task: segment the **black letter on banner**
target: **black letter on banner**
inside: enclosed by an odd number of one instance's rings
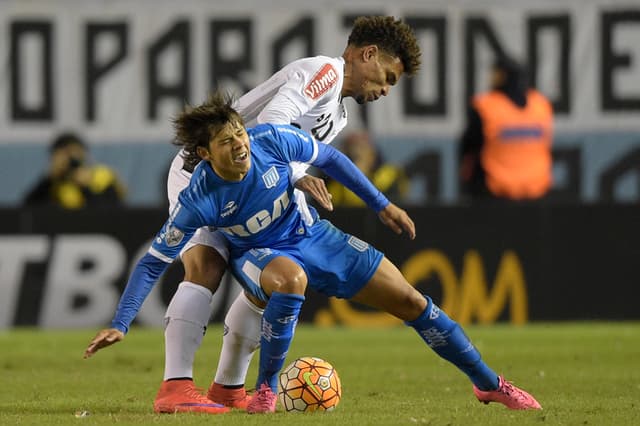
[[[412,179],[423,179],[425,201],[431,201],[441,199],[441,185],[440,181],[441,171],[441,156],[439,152],[428,150],[424,150],[413,156],[413,160],[409,161],[404,167],[407,176]]]
[[[11,23],[11,43],[10,52],[11,84],[10,89],[11,97],[12,119],[16,121],[23,121],[52,120],[54,115],[53,110],[53,87],[52,83],[53,75],[52,52],[52,24],[47,21],[17,21]],[[21,64],[20,42],[29,36],[38,38],[42,44],[42,58],[40,74],[42,81],[40,85],[42,89],[40,106],[35,108],[27,106],[21,96],[21,89],[35,83],[21,80],[25,74],[22,69],[30,64]]]
[[[128,25],[121,21],[120,23],[88,23],[86,26],[87,37],[85,43],[85,67],[86,71],[85,92],[85,113],[86,120],[90,122],[95,121],[96,111],[96,96],[97,82],[121,61],[127,56]],[[98,63],[98,41],[103,35],[116,38],[118,43],[118,49],[114,56],[108,60]]]
[[[550,200],[567,201],[574,201],[579,200],[581,187],[582,168],[581,151],[578,147],[553,148],[552,156],[554,169],[561,167],[565,171],[560,174],[566,178],[561,181],[555,181],[549,195]]]
[[[253,50],[252,34],[253,30],[252,22],[248,19],[240,20],[214,20],[210,22],[211,51],[209,55],[211,59],[210,65],[211,71],[211,87],[215,89],[219,87],[225,80],[231,80],[237,83],[241,88],[242,93],[249,91],[252,87],[245,82],[241,81],[240,77],[244,71],[251,70],[253,66],[252,56]],[[222,44],[224,41],[225,36],[232,36],[237,35],[242,36],[242,45],[239,46],[233,57],[224,58]]]
[[[618,10],[614,12],[604,12],[601,19],[602,33],[601,47],[602,45],[601,75],[602,107],[604,111],[627,111],[640,110],[640,97],[622,97],[614,95],[613,80],[614,68],[629,68],[633,61],[631,57],[627,54],[616,54],[613,50],[612,41],[612,36],[615,29],[619,24],[640,24],[640,10]]]
[[[529,19],[528,26],[528,59],[530,75],[530,79],[533,86],[537,88],[538,74],[538,64],[548,61],[541,53],[537,35],[541,32],[553,28],[558,35],[559,41],[557,44],[560,48],[558,54],[557,63],[561,66],[556,74],[559,82],[559,91],[558,96],[551,100],[553,107],[555,113],[569,113],[571,96],[569,82],[571,34],[571,24],[569,15],[561,15],[557,16],[536,16]]]
[[[435,73],[437,80],[436,85],[437,95],[434,101],[430,103],[421,102],[416,99],[416,95],[418,91],[416,87],[417,79],[408,79],[404,80],[403,93],[404,112],[409,116],[422,116],[426,115],[437,116],[445,116],[447,108],[447,92],[446,77],[447,73],[446,48],[447,43],[446,36],[446,21],[445,17],[406,17],[406,23],[413,28],[417,35],[423,30],[430,31],[434,35],[436,43],[435,45],[436,49],[435,55],[430,57],[434,59],[429,61],[428,74]],[[432,66],[434,61],[436,66]]]
[[[488,22],[485,18],[470,17],[466,19],[465,28],[464,62],[465,70],[465,87],[463,104],[465,111],[468,106],[468,102],[476,92],[475,84],[476,66],[476,54],[475,41],[481,37],[485,38],[496,57],[504,54],[505,52]]]
[[[605,201],[614,201],[615,195],[615,188],[622,178],[630,174],[635,172],[636,177],[635,181],[638,182],[638,176],[640,176],[640,148],[636,148],[607,168],[602,174],[600,178],[600,200]],[[640,185],[636,184],[636,194],[640,194]],[[635,201],[640,200],[639,196]]]
[[[190,23],[185,20],[179,20],[161,37],[156,42],[152,44],[147,54],[149,90],[147,117],[151,120],[157,119],[157,107],[162,98],[171,97],[175,98],[177,103],[181,105],[187,99],[189,99],[190,89],[190,65],[191,61],[190,28]],[[180,74],[178,80],[172,84],[159,82],[158,64],[160,56],[173,45],[176,45],[182,56],[175,65],[179,67]]]
[[[302,17],[299,22],[290,28],[275,40],[271,50],[272,55],[273,73],[285,65],[281,55],[284,51],[284,47],[296,40],[302,40],[306,45],[306,51],[305,56],[313,56],[315,51],[314,26],[313,17]]]
[[[350,14],[343,16],[342,20],[342,24],[344,28],[348,28],[350,33],[354,23],[355,19],[360,16],[382,16],[385,14],[382,12],[373,12],[364,12],[357,14]],[[355,104],[355,108],[356,108],[364,127],[369,130],[369,127],[368,102],[363,104]]]

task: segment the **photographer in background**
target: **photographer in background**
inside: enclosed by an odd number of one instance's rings
[[[385,162],[383,156],[367,131],[360,130],[348,133],[340,145],[340,149],[374,184],[388,198],[395,203],[401,203],[405,201],[409,190],[409,181],[403,169],[394,165]],[[355,194],[335,180],[328,179],[327,188],[332,197],[332,201],[335,206],[350,207],[366,207],[365,203]]]
[[[124,196],[124,188],[113,171],[107,166],[89,163],[86,144],[76,135],[71,133],[65,133],[58,136],[50,146],[50,161],[48,173],[40,179],[28,193],[22,205],[29,206],[53,206],[71,210],[89,207],[120,204]]]

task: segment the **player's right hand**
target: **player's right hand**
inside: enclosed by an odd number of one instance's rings
[[[98,350],[111,345],[122,340],[124,337],[124,333],[118,329],[112,328],[100,330],[89,344],[84,353],[84,359],[88,358],[95,354]]]
[[[311,195],[320,206],[329,211],[333,211],[333,205],[331,200],[332,196],[327,189],[324,180],[310,175],[306,175],[296,181],[295,187],[300,190]]]
[[[409,216],[406,211],[391,203],[389,203],[385,208],[378,213],[379,218],[384,224],[392,229],[395,233],[400,234],[405,231],[411,240],[415,239],[416,233],[414,221]]]

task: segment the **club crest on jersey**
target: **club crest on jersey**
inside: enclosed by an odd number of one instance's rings
[[[262,175],[263,182],[265,183],[266,188],[270,188],[275,187],[277,183],[279,180],[279,176],[275,166],[273,166]]]
[[[338,82],[338,74],[335,69],[331,64],[325,64],[314,76],[305,88],[304,90],[304,94],[311,99],[316,100],[328,91],[333,86]]]
[[[168,226],[167,229],[163,235],[163,237],[168,247],[173,247],[177,245],[183,240],[184,234],[181,230],[173,226]]]

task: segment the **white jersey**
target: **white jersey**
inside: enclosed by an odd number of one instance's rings
[[[243,118],[248,128],[262,123],[283,124],[292,124],[312,134],[316,140],[329,144],[347,124],[347,112],[342,102],[341,92],[344,78],[344,58],[338,57],[317,56],[296,60],[285,66],[265,81],[238,99],[233,106]],[[179,192],[189,184],[190,174],[182,169],[183,162],[179,152],[172,162],[168,180],[168,196],[171,209],[176,202]],[[293,183],[303,176],[308,166],[304,164],[291,163],[291,178]],[[300,191],[296,191],[296,200],[306,220],[311,220],[304,196]]]
[[[347,113],[342,103],[341,92],[344,76],[344,61],[342,57],[335,58],[317,56],[297,60],[285,66],[270,78],[241,97],[234,106],[244,118],[248,128],[262,123],[293,124],[313,135],[315,139],[324,143],[330,143],[347,124]]]

